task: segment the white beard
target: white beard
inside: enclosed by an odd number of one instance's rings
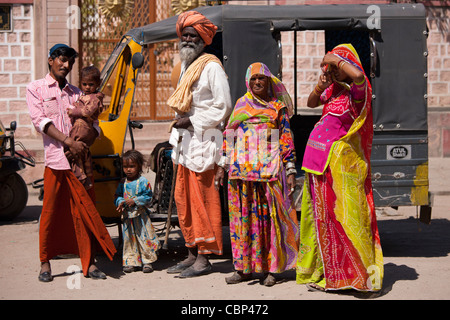
[[[180,49],[180,57],[181,61],[185,63],[187,67],[188,66],[203,52],[204,47],[204,43],[201,39],[197,44],[191,42],[189,43],[180,41],[179,45]]]

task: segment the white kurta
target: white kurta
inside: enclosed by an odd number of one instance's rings
[[[178,149],[180,152],[178,163],[192,171],[197,172],[203,172],[214,168],[215,163],[219,162],[221,156],[222,144],[222,133],[227,117],[231,114],[232,108],[230,90],[226,74],[221,66],[215,62],[210,62],[205,67],[200,76],[199,80],[194,83],[191,89],[193,98],[190,111],[183,115],[176,115],[176,118],[188,116],[192,124],[187,130],[173,128],[169,141],[175,147],[171,157],[175,160]],[[180,136],[182,136],[182,142],[178,148],[177,143]],[[182,65],[181,77],[184,73],[185,67]]]

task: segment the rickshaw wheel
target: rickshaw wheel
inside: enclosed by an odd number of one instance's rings
[[[28,198],[28,190],[24,180],[19,174],[15,173],[9,175],[0,181],[0,221],[8,221],[12,220],[20,214],[26,206]]]

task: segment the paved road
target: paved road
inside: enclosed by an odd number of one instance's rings
[[[398,210],[381,210],[378,221],[384,256],[385,275],[382,292],[377,295],[368,295],[349,291],[342,293],[328,293],[308,292],[306,287],[295,283],[295,274],[292,270],[276,276],[279,283],[269,289],[259,284],[257,274],[255,280],[236,285],[226,285],[224,278],[232,274],[231,256],[229,249],[229,238],[225,242],[226,251],[223,257],[212,260],[214,273],[194,279],[179,279],[164,272],[167,268],[184,257],[186,252],[182,244],[181,232],[178,228],[172,231],[169,250],[161,252],[159,259],[154,265],[155,272],[146,275],[141,272],[129,274],[122,273],[120,255],[111,262],[103,256],[98,256],[98,264],[108,276],[108,280],[98,281],[84,278],[79,273],[71,274],[70,266],[80,267],[79,258],[69,257],[52,261],[52,267],[55,278],[51,283],[40,283],[37,279],[39,269],[38,250],[38,219],[41,208],[41,203],[35,194],[31,194],[26,209],[14,222],[0,223],[0,240],[2,244],[0,251],[0,300],[19,299],[35,300],[40,299],[48,300],[55,299],[84,299],[181,300],[200,301],[231,300],[235,302],[242,300],[269,301],[276,300],[360,300],[364,299],[383,300],[404,299],[409,300],[426,299],[433,300],[450,299],[450,170],[446,169],[450,163],[450,159],[430,159],[430,188],[436,195],[434,200],[433,219],[430,225],[421,224],[416,218],[416,207],[402,207]],[[115,243],[118,244],[118,231],[116,225],[108,228]],[[185,302],[170,312],[182,313],[182,307],[187,307],[189,303]],[[295,303],[291,302],[288,307],[296,308]],[[229,231],[224,226],[224,234]]]

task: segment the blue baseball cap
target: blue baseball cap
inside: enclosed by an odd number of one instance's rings
[[[69,46],[65,44],[59,43],[60,44],[56,44],[50,48],[48,56],[49,58],[53,53],[54,51],[60,48],[70,48]]]

